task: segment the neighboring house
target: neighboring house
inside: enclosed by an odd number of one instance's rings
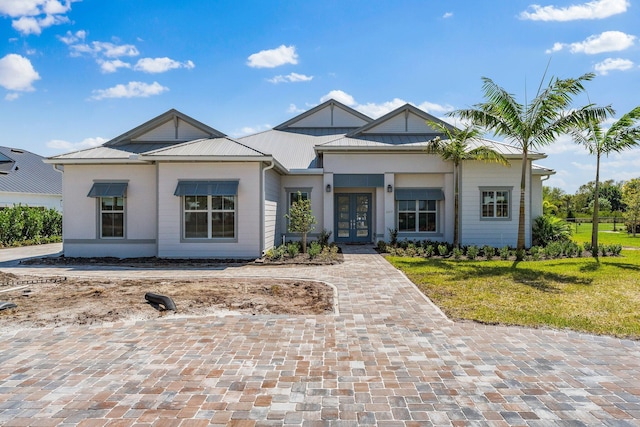
[[[425,144],[438,135],[425,121],[438,119],[409,104],[375,120],[332,99],[266,132],[234,139],[173,109],[98,147],[48,158],[47,163],[64,166],[64,252],[66,256],[253,258],[283,241],[300,237],[287,231],[285,216],[291,203],[300,195],[309,199],[318,224],[311,238],[324,228],[332,232],[333,241],[345,243],[370,243],[389,238],[390,230],[398,229],[398,238],[453,241],[453,165],[425,152]],[[479,162],[464,162],[461,174],[460,232],[462,244],[515,245],[517,237],[521,150],[507,144],[483,140],[510,160],[511,168]],[[554,171],[530,165],[526,193],[527,245],[531,242],[531,219],[542,214],[542,181]],[[545,158],[543,154],[529,153],[531,160]]]
[[[44,158],[28,151],[20,149],[7,147],[0,147],[0,208],[10,207],[21,204],[26,206],[52,208],[62,212],[62,175],[60,171],[56,171],[52,166],[43,162]]]

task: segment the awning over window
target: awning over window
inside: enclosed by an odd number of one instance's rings
[[[208,196],[237,195],[238,185],[238,181],[180,181],[178,184],[174,193],[175,196]]]
[[[444,200],[444,192],[440,189],[395,189],[395,200]]]
[[[127,189],[128,183],[124,182],[117,182],[113,183],[103,182],[98,183],[94,183],[87,197],[124,197]]]
[[[334,182],[333,184],[334,188],[359,187],[384,187],[384,174],[334,174],[333,178]]]

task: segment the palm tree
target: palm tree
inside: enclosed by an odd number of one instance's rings
[[[572,128],[571,133],[574,141],[584,146],[591,154],[596,156],[596,171],[593,214],[592,225],[592,237],[591,241],[594,257],[598,258],[598,226],[599,204],[599,185],[600,161],[603,154],[607,156],[613,152],[619,152],[638,145],[640,141],[640,105],[624,115],[606,130],[601,127],[605,118],[594,118],[581,128]],[[609,111],[614,114],[613,110]]]
[[[569,132],[572,127],[578,127],[591,119],[600,119],[606,116],[607,108],[595,108],[591,104],[575,110],[569,110],[573,96],[584,91],[583,82],[592,80],[595,75],[590,72],[576,79],[572,78],[565,79],[551,78],[546,88],[543,89],[544,75],[536,96],[530,103],[525,100],[524,104],[517,102],[514,96],[488,78],[482,77],[485,102],[468,109],[457,110],[451,113],[465,120],[469,120],[474,124],[516,143],[522,149],[522,170],[520,186],[519,215],[517,249],[523,250],[525,246],[525,194],[529,151],[552,143],[558,135]]]
[[[461,130],[456,128],[451,128],[439,122],[428,121],[427,124],[445,135],[447,139],[443,139],[437,137],[429,142],[426,148],[427,153],[439,155],[444,161],[453,161],[454,169],[454,246],[458,246],[460,238],[459,234],[459,186],[460,164],[466,160],[475,160],[498,163],[504,165],[510,165],[504,156],[487,146],[482,145],[475,148],[470,149],[470,142],[479,141],[481,136],[481,131],[477,126],[471,125]]]

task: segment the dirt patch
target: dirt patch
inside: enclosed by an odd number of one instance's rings
[[[0,328],[4,330],[15,328],[31,328],[74,325],[90,325],[125,320],[148,319],[166,316],[183,315],[202,316],[223,313],[236,313],[252,315],[263,314],[291,314],[298,315],[333,313],[333,289],[323,283],[294,280],[260,279],[223,279],[219,278],[123,280],[70,278],[59,283],[32,283],[25,286],[24,282],[30,280],[42,282],[42,278],[17,277],[0,273],[0,291],[12,288],[21,288],[6,292],[0,292],[0,300],[16,303],[19,307],[0,311]],[[177,307],[177,312],[164,310],[162,306],[156,306],[146,301],[144,296],[147,291],[171,297]]]

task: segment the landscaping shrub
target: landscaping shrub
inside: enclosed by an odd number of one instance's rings
[[[456,260],[459,260],[463,254],[463,250],[461,248],[457,247],[455,247],[452,251],[453,258]]]
[[[329,231],[323,228],[318,237],[318,241],[321,246],[321,247],[325,247],[329,245],[329,240],[332,234],[332,231]]]
[[[563,220],[554,216],[549,215],[545,215],[536,218],[534,221],[532,233],[533,233],[533,241],[534,245],[546,246],[552,242],[562,242],[570,240],[572,231],[570,224]]]
[[[390,245],[395,247],[397,244],[398,230],[389,228],[390,238]]]
[[[380,239],[377,243],[377,249],[380,253],[384,253],[387,252],[387,245],[385,241],[381,240]]]
[[[432,245],[427,245],[425,248],[424,256],[427,258],[431,258],[435,253],[435,247]]]
[[[505,246],[501,248],[500,247],[499,254],[501,260],[506,260],[509,258],[510,254],[510,250],[508,246]]]
[[[479,255],[479,249],[477,246],[473,245],[472,245],[468,247],[467,248],[466,255],[468,259],[473,260]]]
[[[437,246],[438,250],[438,254],[443,257],[448,255],[449,251],[449,249],[447,245],[445,244],[441,244]]]
[[[54,209],[47,209],[18,205],[0,210],[0,243],[4,246],[8,246],[28,242],[39,243],[51,241],[58,241],[62,233],[62,215]]]
[[[484,255],[487,260],[491,260],[495,254],[495,248],[489,245],[485,245],[482,250]]]
[[[300,247],[298,243],[296,242],[291,242],[286,245],[286,250],[288,254],[291,258],[295,258],[299,253],[300,251]]]
[[[310,259],[314,259],[316,257],[320,254],[322,250],[322,246],[320,242],[316,241],[312,241],[308,249],[308,254]]]

